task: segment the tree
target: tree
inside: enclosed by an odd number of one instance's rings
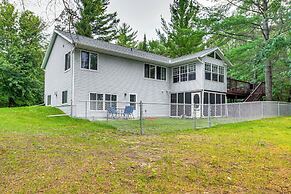
[[[30,105],[43,102],[43,72],[40,66],[43,56],[43,46],[41,43],[43,39],[42,31],[44,26],[40,18],[36,16],[31,12],[27,10],[21,13],[17,12],[12,4],[10,4],[6,1],[0,4],[0,31],[1,35],[0,42],[0,91],[2,98],[0,104],[4,105],[13,106]]]
[[[216,7],[209,9],[208,21],[206,20],[205,30],[209,32],[212,36],[209,42],[217,42],[218,38],[220,44],[232,47],[239,47],[252,42],[256,41],[256,48],[254,53],[258,53],[257,56],[256,64],[264,63],[264,65],[266,92],[266,100],[272,100],[272,91],[273,68],[276,61],[272,59],[273,57],[269,55],[266,48],[270,48],[274,39],[280,36],[287,36],[286,32],[291,29],[288,26],[288,7],[286,2],[282,0],[227,0],[227,3],[223,3]]]
[[[123,22],[119,28],[118,27],[117,36],[117,42],[115,42],[119,45],[127,47],[132,48],[136,47],[137,42],[136,39],[137,35],[137,31],[133,31],[133,30],[128,24],[124,23]]]
[[[148,52],[149,51],[148,47],[148,43],[147,38],[145,33],[144,36],[143,41],[138,43],[137,48],[140,50]]]
[[[107,13],[107,9],[109,4],[110,4],[109,0],[80,0],[79,12],[80,18],[76,23],[75,25],[77,33],[78,34],[109,42],[115,39],[116,39],[117,31],[117,26],[119,22],[119,19],[117,19],[117,14],[116,12],[112,13]]]
[[[157,29],[157,33],[160,41],[167,49],[165,55],[172,57],[176,57],[184,55],[193,53],[199,51],[203,49],[203,39],[204,33],[199,30],[198,19],[199,8],[200,6],[196,1],[190,0],[174,0],[173,4],[170,5],[171,19],[169,23],[166,22],[164,18],[161,18],[162,24],[162,31]]]

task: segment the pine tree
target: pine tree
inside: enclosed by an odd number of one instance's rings
[[[147,38],[145,33],[144,36],[144,37],[142,42],[139,42],[137,47],[139,50],[146,51],[146,52],[149,51],[148,47],[148,43]]]
[[[132,48],[136,47],[137,42],[136,39],[137,35],[137,31],[133,31],[133,30],[128,24],[124,23],[122,23],[122,24],[118,29],[117,36],[117,40],[116,44],[127,47]]]
[[[171,18],[170,23],[166,22],[164,18],[161,18],[162,24],[162,31],[157,29],[157,33],[160,41],[166,48],[166,52],[165,54],[171,57],[175,57],[193,53],[198,51],[203,48],[203,39],[204,33],[198,29],[198,16],[200,5],[196,1],[192,0],[174,0],[173,4],[170,5]]]
[[[110,4],[109,0],[80,0],[81,2],[80,14],[81,18],[77,21],[75,25],[77,33],[78,34],[109,42],[115,39],[116,39],[117,30],[117,26],[119,22],[119,19],[117,19],[117,12],[111,13],[107,13],[107,9],[109,4]]]

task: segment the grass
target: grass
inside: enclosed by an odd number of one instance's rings
[[[115,127],[103,122],[92,122],[64,117],[58,117],[48,118],[47,115],[60,114],[60,110],[44,107],[26,107],[28,108],[0,109],[0,193],[111,193],[198,193],[202,192],[215,193],[291,193],[291,187],[291,117],[286,117],[217,126],[209,129],[191,130],[178,120],[173,120],[173,130],[159,133],[150,133],[144,136],[135,135],[115,129],[123,123],[116,123]],[[163,120],[152,120],[153,130],[164,129],[172,129],[167,125],[163,125]]]

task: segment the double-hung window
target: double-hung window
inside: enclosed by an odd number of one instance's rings
[[[90,110],[104,110],[104,106],[103,103],[104,103],[103,98],[103,94],[91,93],[89,95],[90,100],[89,98],[90,102]]]
[[[84,69],[94,70],[97,71],[98,67],[98,55],[96,53],[92,53],[85,51],[81,51],[81,68]]]
[[[70,52],[66,54],[65,57],[65,71],[69,70],[71,66],[71,53]]]
[[[218,66],[213,64],[212,65],[212,80],[214,81],[218,81]]]
[[[205,63],[205,79],[207,80],[211,80],[211,72],[212,72],[211,68],[211,64],[209,63]]]
[[[112,107],[117,108],[117,95],[107,94],[105,94],[105,110],[108,110],[109,107]]]
[[[189,65],[178,66],[180,67],[175,67],[171,70],[173,70],[173,83],[189,81],[196,80],[196,65],[194,64],[187,64]]]
[[[192,65],[188,65],[188,81],[195,80],[196,80],[196,65],[194,64],[190,64]]]
[[[136,110],[136,100],[137,102],[136,94],[130,94],[130,106],[133,107],[134,110]]]
[[[173,67],[173,83],[175,83],[179,82],[179,67],[175,67],[174,69]]]
[[[156,78],[159,80],[166,80],[166,68],[158,66],[156,66],[156,69],[157,73],[156,71],[157,75]]]
[[[219,67],[219,82],[222,82],[223,84],[224,80],[224,67],[220,66]]]
[[[188,81],[187,80],[187,65],[183,66],[181,66],[180,69],[180,82]]]

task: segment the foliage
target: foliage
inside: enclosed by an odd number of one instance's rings
[[[109,0],[80,0],[80,7],[79,5],[80,19],[75,23],[76,30],[78,34],[86,36],[91,37],[108,42],[113,40],[116,39],[117,33],[117,29],[116,29],[119,22],[119,19],[117,19],[117,14],[116,12],[112,13],[107,13],[107,9],[109,4]]]
[[[170,5],[171,18],[170,22],[166,22],[164,18],[161,18],[162,24],[162,30],[156,30],[159,38],[159,44],[162,45],[157,45],[158,42],[153,42],[151,50],[159,54],[163,54],[170,57],[176,57],[188,54],[194,53],[203,49],[203,40],[204,34],[198,27],[198,17],[199,9],[200,5],[196,2],[192,0],[174,0],[173,4]]]
[[[119,28],[118,27],[117,36],[117,40],[116,44],[127,47],[131,48],[135,48],[137,44],[136,38],[137,36],[137,31],[133,31],[133,30],[128,24],[124,23],[123,22]]]
[[[43,24],[40,18],[36,16],[30,11],[25,11],[21,13],[17,12],[12,4],[10,4],[4,1],[0,6],[0,32],[1,36],[0,43],[0,84],[1,100],[0,105],[17,106],[30,105],[40,103],[43,101],[43,72],[40,66],[43,56],[43,46],[41,43],[43,40],[42,32],[43,28]]]
[[[262,0],[257,1],[249,0],[245,1],[239,0],[229,0],[225,3],[221,3],[217,6],[206,9],[208,13],[206,19],[203,19],[204,29],[207,33],[211,35],[207,43],[209,46],[216,45],[222,47],[235,65],[234,67],[231,67],[230,74],[238,79],[244,79],[249,76],[247,72],[252,72],[254,76],[251,80],[256,82],[263,81],[261,77],[264,77],[266,84],[266,92],[268,101],[272,99],[272,90],[275,99],[282,99],[280,95],[276,90],[279,87],[277,77],[275,73],[277,66],[288,66],[285,60],[280,60],[283,55],[279,54],[283,52],[286,57],[288,51],[280,48],[286,48],[285,40],[289,39],[290,33],[290,26],[288,20],[288,5],[283,0],[270,0],[272,1]],[[286,90],[283,94],[289,93],[287,87],[290,91],[290,81],[284,82]],[[275,89],[272,89],[272,85],[274,85]],[[262,71],[262,66],[265,69]]]
[[[0,153],[1,173],[0,193],[146,193],[150,193],[154,191],[165,193],[194,193],[198,192],[203,193],[288,193],[290,185],[290,162],[291,142],[291,117],[285,117],[217,126],[213,128],[197,130],[180,130],[175,124],[183,127],[184,119],[174,119],[172,125],[163,126],[163,121],[151,120],[152,131],[159,131],[168,128],[173,133],[156,133],[142,136],[119,132],[106,123],[95,122],[67,117],[47,117],[51,115],[62,114],[60,110],[50,107],[24,107],[20,108],[0,108]],[[133,120],[128,120],[124,122],[136,122]]]

